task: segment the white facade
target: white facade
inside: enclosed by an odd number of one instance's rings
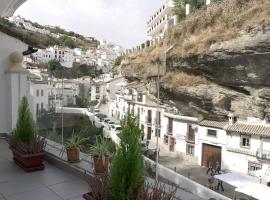
[[[33,115],[33,119],[36,120],[44,111],[48,111],[49,91],[49,86],[47,81],[35,80],[31,80],[29,81],[30,91],[30,97],[29,102],[31,111]]]
[[[159,8],[150,18],[147,23],[147,34],[153,38],[151,39],[159,39],[163,38],[164,34],[167,29],[170,22],[168,21],[172,20],[172,24],[173,24],[177,23],[176,18],[173,13],[174,4],[173,0],[166,0],[166,3]]]

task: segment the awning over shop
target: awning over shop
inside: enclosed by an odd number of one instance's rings
[[[245,194],[253,198],[255,198],[261,200],[269,200],[270,198],[270,188],[264,185],[256,183],[243,187],[239,188],[236,188],[235,192],[241,192],[239,193]]]
[[[217,179],[222,180],[222,181],[227,183],[237,188],[242,187],[253,184],[258,182],[256,180],[240,174],[234,173],[228,173],[224,174],[216,175],[214,177]]]
[[[257,183],[259,181],[250,177],[244,176],[240,174],[234,173],[226,173],[228,174],[215,175],[214,177],[235,187],[236,187],[235,192],[238,192],[257,199],[262,200],[266,200],[270,199],[270,188],[265,185]],[[234,193],[234,198],[232,199],[235,199],[235,195]]]

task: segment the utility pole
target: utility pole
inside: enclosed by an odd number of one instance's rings
[[[158,180],[158,167],[159,151],[159,136],[160,132],[159,134],[160,128],[160,118],[159,120],[160,114],[160,60],[157,60],[156,63],[156,67],[158,68],[157,83],[156,82],[157,86],[157,96],[158,100],[157,104],[157,108],[156,125],[156,176],[155,178],[157,182]]]
[[[63,74],[64,67],[63,69],[63,66],[61,70],[62,72],[62,100],[61,115],[61,142],[63,146],[64,144],[64,128],[63,130],[64,121],[63,116],[64,118],[63,109],[63,100],[64,96],[63,98],[64,87]]]

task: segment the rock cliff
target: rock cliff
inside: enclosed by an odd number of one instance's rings
[[[139,53],[127,56],[122,66],[123,73],[129,78],[136,78],[148,83],[152,76],[156,76],[156,66],[152,64],[150,60],[158,57],[161,61],[166,57],[166,62],[162,64],[163,69],[166,65],[166,73],[162,74],[161,85],[162,96],[165,100],[170,100],[183,114],[195,116],[202,116],[208,118],[225,118],[229,112],[233,112],[236,117],[244,119],[247,117],[270,118],[270,5],[270,1],[264,0],[263,6],[259,0],[249,0],[239,6],[240,1],[232,0],[228,0],[224,3],[214,6],[205,11],[201,11],[188,18],[181,23],[167,34],[163,42],[154,48],[146,49]],[[170,44],[174,44],[172,50],[165,57],[163,52]],[[232,13],[230,21],[225,20]]]

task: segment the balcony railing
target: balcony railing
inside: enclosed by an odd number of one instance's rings
[[[256,155],[258,159],[266,160],[270,161],[270,151],[262,150],[257,150]]]

